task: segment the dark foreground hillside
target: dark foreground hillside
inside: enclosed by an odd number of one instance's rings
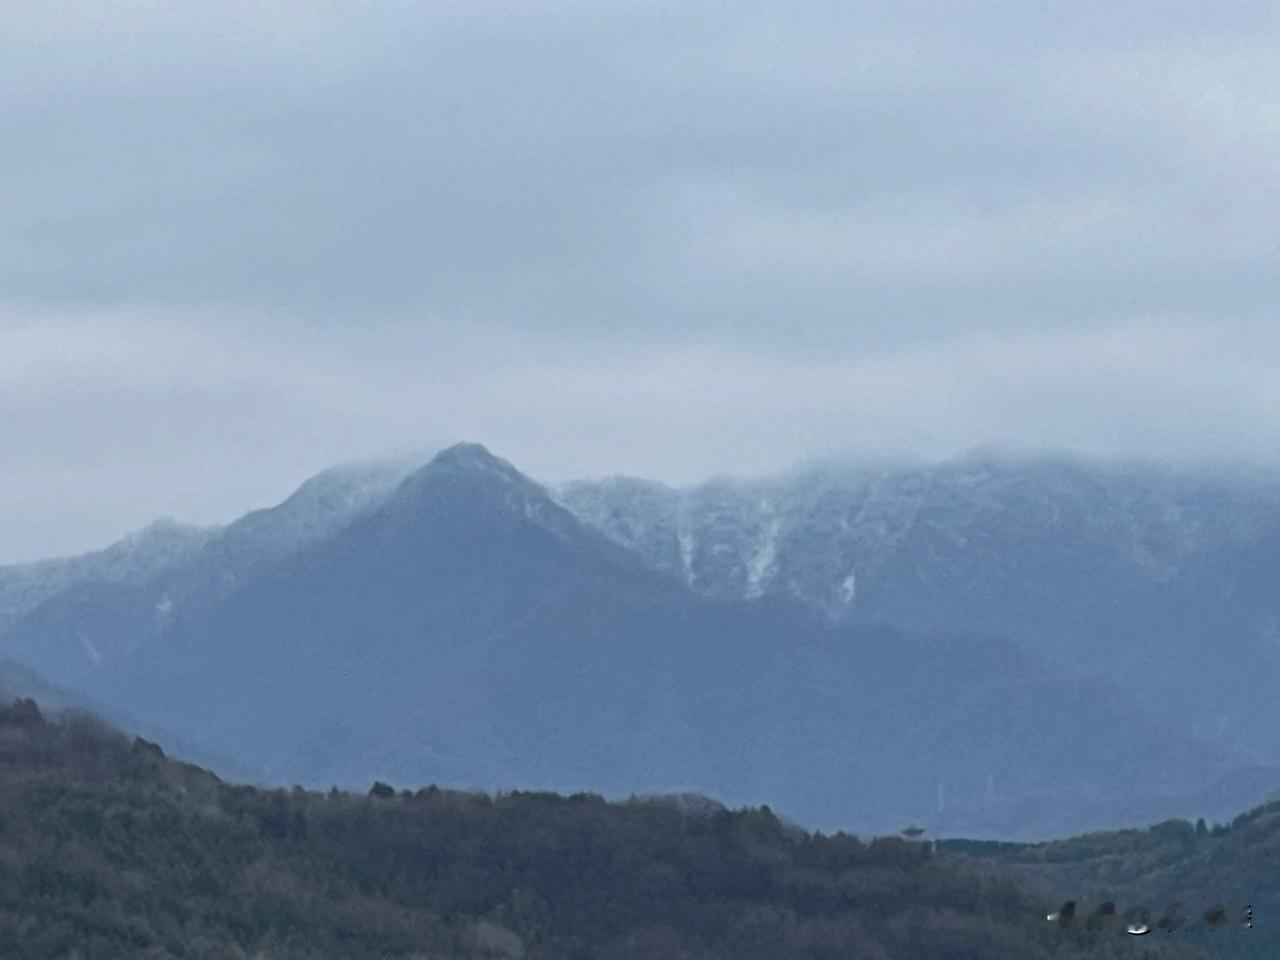
[[[1093,905],[1112,900],[1121,909],[1134,904],[1148,905],[1154,913],[1165,914],[1174,903],[1184,926],[1192,929],[1183,936],[1224,958],[1280,958],[1280,802],[1272,802],[1238,816],[1228,824],[1168,820],[1147,829],[1092,833],[1069,839],[1034,844],[949,841],[941,844],[943,859],[974,857],[1014,870],[1033,891],[1055,903],[1073,897]],[[1203,920],[1204,911],[1216,905],[1231,906],[1229,918],[1219,931],[1209,933]],[[1242,932],[1237,926],[1246,907],[1252,906],[1253,928]]]
[[[1138,944],[1115,938],[1089,948],[1048,928],[1040,901],[1020,891],[1002,866],[932,857],[922,844],[803,834],[763,809],[734,812],[651,802],[608,804],[596,797],[516,793],[495,798],[429,789],[408,793],[380,787],[370,797],[235,787],[80,715],[47,720],[31,700],[0,708],[0,955],[12,960],[143,958],[417,958],[736,958],[892,958],[974,960],[1181,955],[1174,946]]]

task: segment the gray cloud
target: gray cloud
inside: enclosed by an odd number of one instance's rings
[[[479,438],[547,478],[624,469],[680,480],[722,470],[764,471],[815,453],[892,449],[939,455],[977,443],[1069,446],[1093,451],[1274,460],[1276,330],[1278,184],[1271,168],[1280,147],[1280,36],[1271,4],[1087,3],[616,3],[39,3],[18,0],[0,9],[0,122],[9,133],[0,160],[0,560],[91,546],[162,513],[213,521],[281,495],[308,472],[347,456]]]

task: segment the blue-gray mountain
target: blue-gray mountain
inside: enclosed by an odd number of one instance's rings
[[[1075,666],[1102,642],[1057,628],[1049,662],[1028,652],[1036,620],[1009,617],[1023,646],[975,635],[991,624],[928,610],[986,613],[972,597],[1007,595],[1011,610],[1037,612],[1049,565],[1082,581],[1060,595],[1124,601],[1109,565],[1133,527],[1096,520],[1085,538],[1063,519],[1084,508],[1044,477],[1077,476],[1045,464],[987,467],[986,480],[964,480],[975,468],[956,464],[949,492],[918,471],[854,482],[829,473],[802,475],[776,485],[720,484],[674,494],[651,484],[577,485],[560,493],[572,511],[483,447],[461,444],[401,480],[396,470],[341,471],[310,481],[290,501],[214,532],[194,552],[136,579],[75,581],[19,615],[2,639],[6,651],[54,680],[125,708],[288,781],[367,785],[374,777],[410,784],[591,788],[616,794],[680,789],[706,790],[731,802],[767,802],[813,824],[866,830],[922,819],[933,829],[1018,837],[1135,822],[1168,815],[1223,815],[1257,801],[1280,781],[1270,770],[1249,769],[1238,751],[1206,746],[1135,707],[1121,685],[1080,676]],[[1189,496],[1182,526],[1144,499],[1142,483],[1114,476],[1141,506],[1128,514],[1181,531],[1177,550],[1157,537],[1139,567],[1158,586],[1178,581],[1191,566],[1151,574],[1156,561],[1203,564],[1224,556],[1221,580],[1261,604],[1272,554],[1245,548],[1273,509],[1265,487],[1211,483]],[[866,574],[844,556],[827,563],[850,528],[868,531],[861,541]],[[880,624],[864,613],[882,588],[899,606],[878,600],[879,617],[930,628],[923,636]],[[914,520],[900,521],[902,491],[915,491]],[[836,587],[837,606],[821,602],[821,576]],[[654,545],[673,532],[676,565]],[[763,506],[760,490],[788,488]],[[862,504],[841,522],[841,503]],[[1094,612],[1059,611],[1081,623]]]
[[[718,597],[787,596],[837,622],[891,624],[912,632],[973,631],[1009,638],[1037,656],[1083,674],[1103,675],[1131,690],[1139,702],[1190,732],[1271,763],[1280,762],[1280,662],[1280,478],[1273,474],[1131,467],[1052,457],[1020,459],[974,456],[939,465],[865,468],[827,466],[759,482],[717,481],[681,491],[630,478],[568,484],[558,494],[578,516],[701,593]]]
[[[5,649],[22,661],[41,665],[70,686],[92,690],[104,666],[148,639],[163,635],[175,618],[191,616],[275,564],[328,537],[387,498],[407,470],[392,464],[334,467],[306,481],[292,496],[273,508],[254,511],[223,528],[190,528],[164,520],[102,551],[81,557],[0,568],[0,635],[6,636]]]
[[[9,627],[18,619],[51,597],[72,586],[90,582],[125,584],[145,581],[181,563],[201,549],[217,532],[215,528],[203,528],[181,525],[170,519],[162,519],[105,549],[80,556],[21,564],[0,566],[0,632]]]

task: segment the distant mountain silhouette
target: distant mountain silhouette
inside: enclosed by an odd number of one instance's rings
[[[1280,697],[1280,544],[1280,476],[1273,472],[1166,468],[1054,456],[1014,457],[977,454],[934,465],[827,465],[759,481],[720,480],[681,490],[625,478],[567,484],[558,495],[579,517],[702,594],[721,598],[792,597],[837,623],[891,624],[910,632],[972,632],[1006,637],[1070,675],[1106,677],[1175,726],[1262,763],[1280,763]]]
[[[91,690],[119,658],[149,638],[163,635],[175,621],[197,615],[201,609],[292,554],[331,535],[384,499],[406,472],[395,464],[337,467],[312,477],[280,505],[250,513],[225,527],[195,531],[168,523],[156,525],[99,553],[72,560],[50,562],[66,582],[56,590],[27,595],[20,613],[4,633],[3,651],[70,686]],[[0,578],[31,579],[47,565],[0,569]]]
[[[70,587],[89,582],[124,584],[140,582],[181,563],[217,535],[217,528],[203,528],[181,525],[169,518],[155,522],[105,549],[80,556],[29,563],[0,566],[0,633],[49,598]]]
[[[61,683],[73,679],[95,696],[209,742],[282,782],[362,784],[374,775],[397,782],[597,790],[613,794],[702,790],[736,803],[766,800],[805,823],[894,832],[908,816],[927,821],[933,834],[988,823],[1003,808],[1043,806],[1052,813],[1020,820],[1020,835],[1044,835],[1086,801],[1100,825],[1122,821],[1139,796],[1172,802],[1240,767],[1238,757],[1205,748],[1143,715],[1118,688],[1042,665],[1007,642],[978,636],[912,635],[891,628],[834,623],[812,613],[802,599],[771,591],[751,600],[704,596],[576,517],[536,483],[477,444],[462,444],[444,451],[393,489],[333,515],[332,529],[297,538],[262,562],[189,567],[161,585],[191,584],[166,618],[156,618],[156,582],[138,590],[96,583],[90,608],[74,593],[51,599],[16,625],[9,642]],[[87,657],[75,631],[104,628],[110,649]],[[211,590],[205,569],[237,571],[230,581]],[[220,537],[202,550],[200,564],[227,543]]]

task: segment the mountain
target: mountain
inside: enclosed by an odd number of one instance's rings
[[[319,786],[367,784],[371,779],[606,792],[705,790],[736,803],[768,801],[808,824],[894,831],[906,815],[923,819],[933,829],[988,835],[1001,810],[1021,811],[1006,835],[1041,836],[1060,829],[1139,821],[1152,801],[1183,811],[1185,798],[1241,769],[1241,757],[1207,748],[1146,717],[1122,690],[1038,661],[1005,641],[974,635],[913,635],[898,629],[826,621],[786,594],[749,601],[702,596],[571,514],[535,482],[476,444],[449,448],[335,529],[195,602],[182,602],[161,622],[148,609],[156,595],[102,587],[90,620],[114,630],[118,641],[88,669],[74,630],[84,608],[49,602],[11,633],[30,660],[58,682],[81,681],[94,696],[233,755],[275,780]],[[1263,770],[1248,787],[1255,802],[1278,778]]]
[[[1267,763],[1280,762],[1280,738],[1257,734],[1280,724],[1280,600],[1280,478],[1270,473],[1130,466],[1065,457],[1000,457],[982,454],[934,465],[823,466],[760,481],[719,480],[682,490],[626,478],[568,484],[556,491],[562,503],[605,535],[704,595],[728,599],[791,597],[834,622],[890,624],[911,632],[975,632],[1010,638],[1035,655],[1082,676],[1103,676],[1126,687],[1140,703],[1186,731]]]
[[[31,700],[0,707],[0,939],[9,960],[173,958],[177,960],[418,960],[428,957],[462,960],[722,960],[864,958],[871,960],[1106,960],[1123,957],[1187,958],[1194,954],[1176,942],[1145,949],[1116,936],[1094,946],[1072,941],[1043,921],[1045,900],[1018,887],[1012,868],[964,857],[934,857],[928,844],[809,834],[786,825],[767,808],[731,811],[706,803],[606,802],[597,795],[469,794],[426,788],[411,793],[378,783],[368,795],[256,789],[222,782],[201,769],[166,757],[160,745],[126,737],[84,716],[48,721]]]
[[[64,589],[85,582],[124,584],[142,581],[192,555],[217,534],[217,529],[180,525],[170,518],[158,521],[103,550],[75,557],[4,566],[0,566],[0,635],[21,617]]]
[[[96,686],[105,666],[149,638],[163,635],[172,621],[195,612],[231,592],[241,584],[312,543],[322,541],[385,498],[407,471],[393,463],[335,467],[311,478],[280,505],[251,513],[222,528],[205,530],[184,540],[187,549],[161,549],[154,544],[164,531],[183,530],[166,526],[76,561],[55,562],[75,571],[63,575],[60,589],[44,591],[36,603],[31,594],[6,629],[0,628],[0,650],[71,687],[89,690]],[[122,555],[134,559],[131,564],[119,564]]]

